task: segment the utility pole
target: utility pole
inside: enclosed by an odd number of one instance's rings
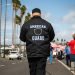
[[[2,11],[2,0],[0,0],[0,57],[1,55],[1,23]]]

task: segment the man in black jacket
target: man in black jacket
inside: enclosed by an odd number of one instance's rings
[[[41,13],[40,9],[36,8],[32,10],[32,17],[28,22],[24,23],[24,24],[21,29],[20,36],[20,40],[23,40],[21,41],[26,42],[26,48],[28,61],[30,70],[30,75],[45,75],[46,71],[45,70],[47,58],[50,54],[50,43],[54,38],[55,34],[53,28],[50,23],[49,23],[43,19],[41,17]]]

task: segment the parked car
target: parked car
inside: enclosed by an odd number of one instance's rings
[[[9,60],[14,59],[18,59],[19,60],[20,59],[21,61],[22,58],[19,52],[15,51],[12,51],[10,52],[8,58],[9,56]]]

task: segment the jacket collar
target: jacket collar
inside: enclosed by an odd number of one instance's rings
[[[41,18],[40,16],[39,16],[35,16],[30,19]]]

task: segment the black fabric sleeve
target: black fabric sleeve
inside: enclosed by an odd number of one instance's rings
[[[19,37],[21,41],[25,42],[26,40],[26,30],[24,26],[25,25],[23,25],[20,32],[20,37]]]
[[[53,28],[50,23],[49,28],[49,40],[50,42],[54,39],[55,35],[55,33]]]

